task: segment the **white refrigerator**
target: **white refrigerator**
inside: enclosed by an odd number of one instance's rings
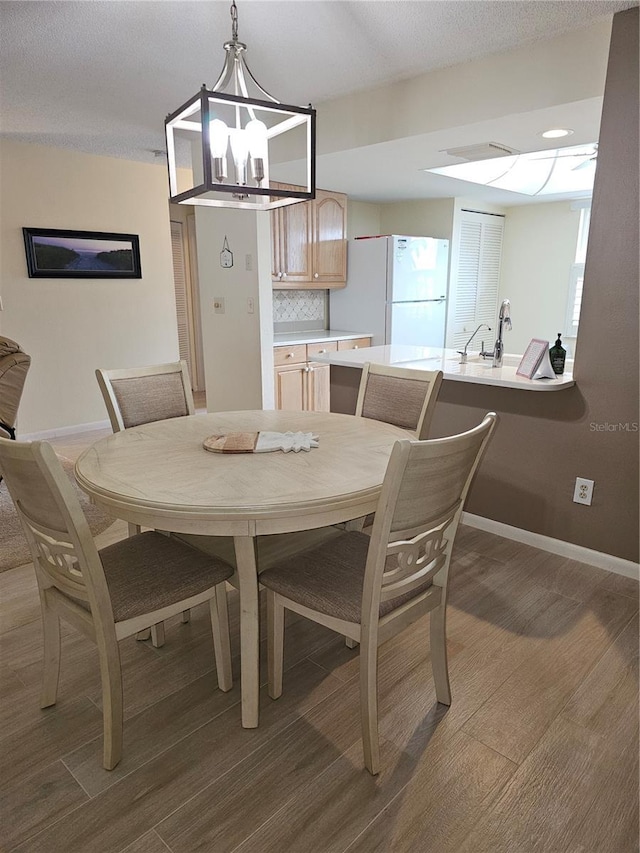
[[[330,328],[337,330],[348,330],[373,335],[372,345],[395,344],[438,347],[444,347],[448,289],[449,240],[435,238],[388,235],[356,238],[350,241],[348,249],[348,274],[346,288],[330,291]]]

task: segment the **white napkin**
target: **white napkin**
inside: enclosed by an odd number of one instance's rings
[[[308,451],[312,448],[319,446],[319,440],[318,436],[311,433],[295,432],[290,431],[285,433],[260,431],[254,451],[255,453],[281,450],[286,453],[291,451],[298,452],[301,450]]]

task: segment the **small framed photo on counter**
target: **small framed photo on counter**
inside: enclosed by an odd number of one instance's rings
[[[549,342],[541,339],[534,338],[530,342],[520,363],[516,371],[517,375],[525,377],[529,379],[538,378],[555,378],[549,358]]]

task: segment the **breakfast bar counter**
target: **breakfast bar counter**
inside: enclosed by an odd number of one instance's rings
[[[493,368],[491,358],[484,359],[477,355],[469,355],[466,363],[462,364],[460,355],[455,349],[420,347],[398,345],[385,345],[324,354],[317,356],[316,360],[327,363],[334,367],[361,368],[367,362],[390,365],[419,370],[442,370],[444,379],[453,381],[539,392],[565,390],[575,385],[572,373],[568,372],[553,378],[529,379],[516,373],[522,357],[517,355],[504,355],[502,367]]]

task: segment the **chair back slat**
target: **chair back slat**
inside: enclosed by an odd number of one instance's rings
[[[363,592],[362,622],[370,625],[378,616],[380,603],[402,597],[403,604],[412,593],[416,596],[434,583],[446,587],[451,552],[463,506],[474,475],[497,421],[495,413],[489,413],[480,425],[465,433],[441,439],[422,441],[398,441],[392,451],[372,529]]]
[[[186,363],[180,362],[138,368],[111,370],[96,369],[97,378],[107,407],[114,432],[152,422],[172,418],[187,416],[196,413]]]
[[[459,503],[438,522],[432,523],[427,530],[423,530],[411,538],[391,541],[387,544],[385,566],[382,576],[381,601],[386,601],[414,591],[421,591],[445,565],[447,557],[447,547],[450,540],[445,537],[445,531],[454,520]]]

